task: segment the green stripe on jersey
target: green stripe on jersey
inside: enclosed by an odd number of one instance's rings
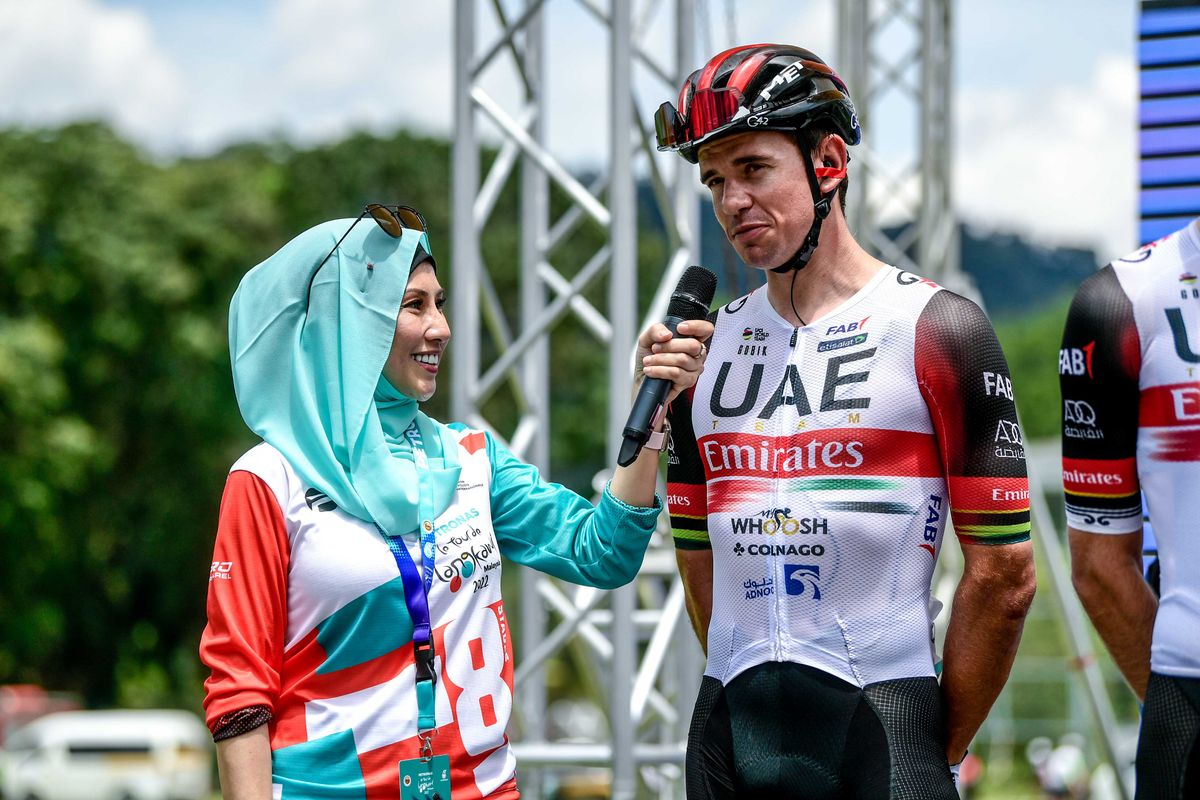
[[[903,484],[899,481],[879,478],[812,478],[793,480],[786,485],[786,491],[828,491],[851,490],[885,490],[901,488]]]
[[[955,524],[955,530],[961,535],[982,536],[1003,535],[1019,533],[1027,533],[1032,529],[1029,522],[1015,524],[1005,525],[963,525]]]
[[[673,527],[672,532],[673,538],[677,540],[684,540],[707,543],[709,542],[709,536],[707,530],[692,530]]]
[[[673,539],[676,550],[712,550],[711,544],[707,538],[703,540],[697,540],[677,537]]]

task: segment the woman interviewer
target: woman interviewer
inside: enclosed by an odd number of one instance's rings
[[[242,416],[263,441],[233,464],[222,499],[200,656],[213,673],[206,683],[205,713],[217,744],[225,800],[430,797],[517,797],[515,763],[504,731],[512,706],[513,659],[509,627],[500,594],[500,556],[576,583],[611,588],[634,578],[662,504],[655,494],[658,452],[644,452],[627,468],[617,467],[598,507],[559,485],[547,483],[485,432],[440,423],[419,412],[418,404],[432,397],[450,331],[423,218],[411,208],[371,205],[357,219],[326,222],[298,236],[244,277],[231,305],[230,342],[236,393]],[[645,375],[672,380],[671,397],[696,383],[710,323],[683,322],[678,339],[656,324],[638,339]]]

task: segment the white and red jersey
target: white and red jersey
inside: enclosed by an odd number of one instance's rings
[[[269,709],[274,795],[285,800],[340,797],[393,800],[399,797],[399,762],[420,755],[411,622],[397,562],[375,526],[340,511],[326,496],[301,480],[277,450],[265,443],[250,450],[233,467],[226,485],[209,582],[208,623],[201,645],[201,658],[213,671],[206,685],[206,718],[213,729],[224,716],[258,705]],[[437,660],[435,754],[449,755],[454,798],[516,798],[515,762],[505,732],[513,701],[513,657],[510,631],[501,597],[501,553],[564,579],[611,588],[635,576],[659,510],[630,508],[606,493],[598,508],[561,486],[547,483],[482,432],[456,429],[462,469],[454,502],[434,521],[437,556],[428,600]],[[419,538],[404,541],[418,569],[422,563]]]
[[[1029,499],[1023,448],[1008,369],[990,323],[975,304],[907,272],[884,266],[862,289],[826,317],[797,329],[773,309],[764,287],[718,310],[705,370],[692,392],[674,402],[667,496],[677,548],[713,549],[713,603],[706,673],[726,683],[746,669],[769,660],[806,663],[860,686],[891,679],[934,675],[929,608],[930,583],[947,516],[953,511],[958,536],[965,542],[1002,545],[1029,538]]]
[[[1068,524],[1089,533],[1133,533],[1143,530],[1142,491],[1158,544],[1161,595],[1153,632],[1151,666],[1156,673],[1200,679],[1200,648],[1195,637],[1200,625],[1200,526],[1190,504],[1200,487],[1200,237],[1195,223],[1103,268],[1080,284],[1068,316],[1058,362],[1063,400],[1063,478]]]

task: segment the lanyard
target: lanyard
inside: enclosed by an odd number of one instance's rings
[[[433,519],[431,478],[421,436],[415,419],[404,433],[411,445],[419,479],[419,492],[420,532],[423,574],[419,573],[413,560],[400,536],[384,535],[401,575],[407,607],[413,623],[413,639],[418,707],[418,733],[422,742],[422,758],[431,756],[430,732],[436,731],[434,648],[432,638],[428,596],[432,583],[436,551]]]

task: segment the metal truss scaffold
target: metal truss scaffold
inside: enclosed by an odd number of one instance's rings
[[[848,197],[847,217],[859,241],[887,262],[929,278],[957,291],[975,294],[960,269],[959,239],[951,192],[952,137],[951,112],[952,83],[951,0],[843,0],[837,3],[839,48],[836,68],[847,81],[864,133],[863,143],[853,151],[861,166],[851,172],[856,185]],[[887,113],[887,125],[872,124]],[[886,225],[897,226],[890,234]]]
[[[630,396],[635,335],[651,319],[663,317],[671,288],[696,254],[697,202],[683,163],[664,176],[654,158],[650,113],[634,97],[634,72],[636,68],[662,84],[657,94],[671,95],[693,60],[690,35],[675,35],[675,64],[661,65],[640,43],[653,17],[665,5],[675,31],[692,31],[692,0],[643,3],[635,21],[633,0],[611,0],[606,9],[594,0],[575,1],[600,22],[608,37],[608,103],[603,115],[610,139],[606,164],[588,186],[575,177],[547,146],[546,0],[523,0],[516,10],[498,0],[456,0],[452,212],[455,291],[452,298],[456,342],[452,370],[452,417],[495,432],[520,457],[547,472],[551,385],[578,376],[549,374],[550,339],[558,322],[573,313],[608,355],[607,464],[614,464]],[[611,766],[611,797],[630,798],[648,791],[663,797],[681,796],[683,744],[703,660],[685,618],[682,585],[677,576],[670,546],[662,547],[660,533],[635,584],[610,592],[571,586],[521,567],[518,619],[514,746],[521,764],[523,797],[542,797],[545,773],[560,765]],[[570,646],[588,653],[594,681],[607,696],[608,742],[574,744],[547,740],[546,662]],[[482,234],[504,187],[515,175],[520,187],[519,303],[516,320],[508,320],[490,278]],[[644,319],[637,319],[637,204],[635,169],[649,176],[666,233],[669,255],[660,286]],[[571,276],[552,262],[553,249],[588,219],[605,231],[605,243]],[[486,401],[501,389],[509,393],[520,416],[513,430],[497,431],[483,412]],[[484,89],[484,74],[502,69],[522,96],[510,109]],[[500,135],[500,145],[486,175],[481,174],[480,129],[483,122]],[[607,309],[596,308],[582,293],[602,275],[607,276]],[[569,209],[551,219],[551,189],[570,200]],[[496,358],[483,364],[485,335]],[[478,41],[484,27],[498,31],[488,42]]]

